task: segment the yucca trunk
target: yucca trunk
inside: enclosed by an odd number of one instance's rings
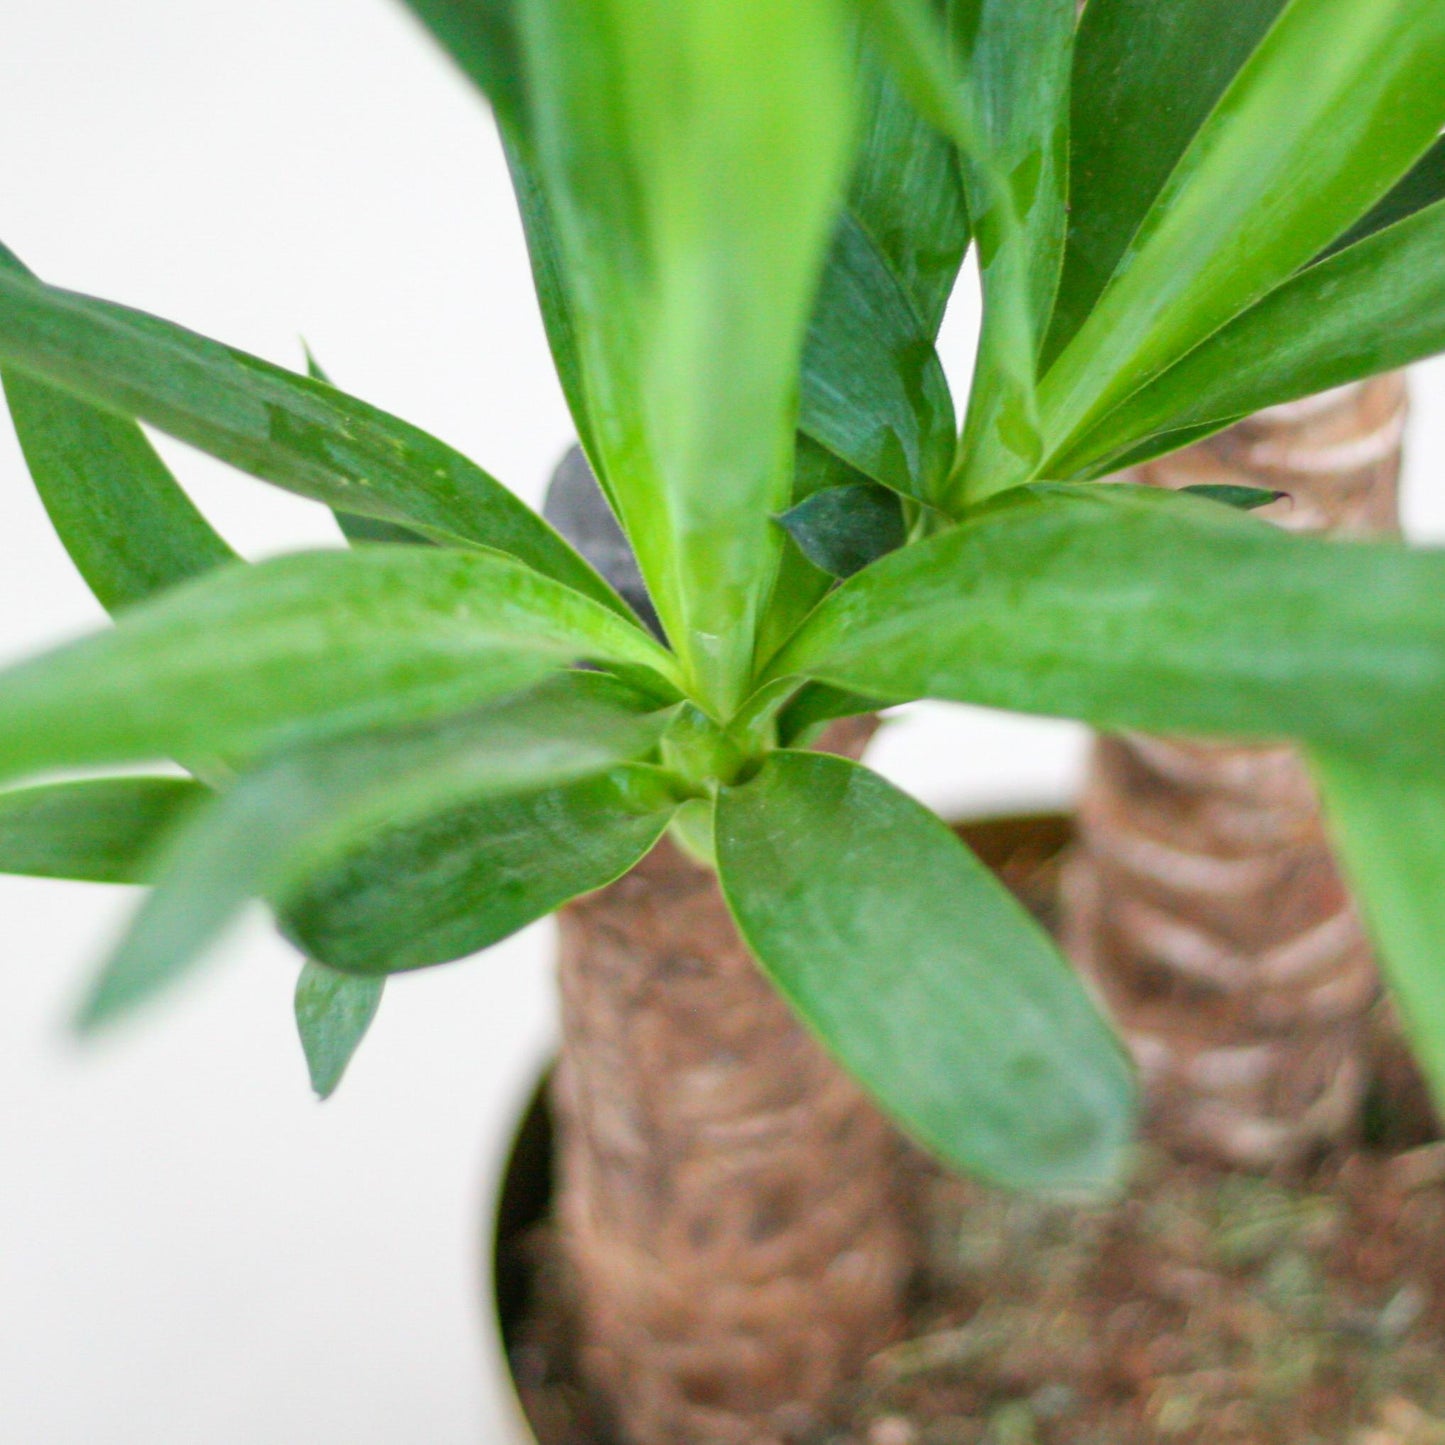
[[[578,1314],[582,1370],[628,1445],[765,1445],[790,1439],[816,1424],[819,1403],[898,1330],[914,1253],[897,1134],[800,1027],[747,954],[732,926],[713,875],[665,841],[631,876],[565,909],[560,918],[564,1046],[553,1098],[560,1123],[559,1217]],[[836,751],[860,752],[869,730],[854,723],[829,738]]]
[[[1243,1167],[1286,1170],[1357,1129],[1367,1076],[1371,1013],[1380,992],[1369,946],[1332,859],[1314,789],[1300,757],[1288,746],[1253,747],[1126,736],[1097,741],[1079,810],[1079,844],[1066,874],[1065,946],[1097,983],[1120,1023],[1142,1069],[1156,1128],[1174,1148]],[[1201,444],[1142,468],[1141,481],[1170,489],[1206,483],[1273,488],[1288,494],[1265,514],[1287,528],[1355,535],[1395,531],[1406,391],[1402,376],[1391,375],[1262,413]]]

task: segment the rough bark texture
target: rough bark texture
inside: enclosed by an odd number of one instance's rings
[[[583,1373],[613,1413],[620,1438],[633,1445],[761,1445],[788,1440],[816,1423],[815,1408],[899,1329],[916,1246],[898,1135],[799,1026],[751,960],[733,928],[713,877],[665,840],[631,876],[563,910],[560,965],[565,1043],[553,1098],[559,1125],[559,1220],[576,1298]],[[834,751],[860,753],[873,724],[854,722],[824,740]]]
[[[1098,741],[1079,811],[1080,843],[1066,873],[1065,947],[1096,982],[1119,1020],[1142,1069],[1159,1132],[1176,1148],[1248,1168],[1289,1170],[1324,1145],[1342,1142],[1358,1128],[1378,985],[1367,941],[1333,864],[1312,783],[1299,757],[1286,746],[1252,747],[1125,736]],[[1390,375],[1257,415],[1214,438],[1142,469],[1141,480],[1163,488],[1225,482],[1277,489],[1289,495],[1263,513],[1288,528],[1353,535],[1394,531],[1406,393],[1402,377]]]

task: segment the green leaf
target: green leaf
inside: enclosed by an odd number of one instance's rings
[[[130,760],[253,752],[304,736],[353,728],[390,726],[451,712],[529,685],[581,657],[668,668],[668,657],[648,635],[597,604],[499,554],[396,547],[287,556],[250,567],[230,567],[129,609],[116,627],[0,673],[0,777]]]
[[[1408,0],[1292,0],[1237,75],[1173,171],[1087,320],[1047,374],[1039,395],[1051,456],[1062,455],[1108,411],[1290,276],[1366,213],[1434,142],[1445,120],[1445,7]]]
[[[1117,1180],[1135,1114],[1134,1082],[1123,1052],[1081,985],[1041,929],[940,820],[876,775],[846,760],[817,753],[772,753],[752,782],[722,791],[717,806],[716,843],[722,889],[744,940],[797,1014],[851,1073],[907,1131],[945,1162],[999,1184],[1030,1188],[1093,1188]]]
[[[936,338],[970,238],[967,206],[956,150],[951,141],[917,111],[873,45],[866,45],[860,57],[859,78],[861,126],[855,165],[849,185],[848,208],[855,223],[870,237],[911,303],[929,340]]]
[[[295,1018],[313,1089],[324,1100],[336,1090],[355,1052],[376,1016],[384,986],[384,979],[361,978],[336,971],[309,959],[299,975],[294,1002]]]
[[[1294,536],[1225,508],[1167,491],[1123,485],[1019,488],[949,532],[884,558],[827,597],[770,667],[772,676],[802,675],[893,702],[929,697],[1084,719],[1097,727],[1261,739],[1289,736],[1400,758],[1435,759],[1445,744],[1445,552]]]
[[[1326,259],[1389,227],[1394,225],[1445,199],[1445,137],[1442,137],[1377,205],[1343,236],[1326,249],[1317,260]]]
[[[604,776],[541,792],[453,807],[411,827],[389,829],[290,902],[282,918],[285,930],[303,949],[341,969],[364,974],[385,974],[448,962],[490,946],[577,896],[606,885],[633,867],[657,842],[677,806],[676,794],[652,769],[626,766]]]
[[[808,683],[801,688],[777,714],[777,727],[779,746],[793,748],[803,748],[814,743],[829,723],[839,719],[876,711],[882,705],[877,700],[818,683]]]
[[[818,492],[777,518],[811,563],[834,578],[847,578],[887,553],[903,545],[907,534],[898,496],[881,487],[866,484],[835,487]]]
[[[499,124],[507,131],[516,133],[525,122],[525,100],[515,24],[516,0],[403,0],[409,10],[493,104]]]
[[[804,349],[799,429],[865,475],[897,491],[926,499],[937,494],[953,461],[955,424],[950,392],[929,333],[880,251],[852,216],[845,213],[836,229]]]
[[[1039,355],[1058,283],[1067,219],[1069,83],[1076,0],[957,0],[950,6],[949,33],[973,120],[973,136],[958,135],[984,293],[984,319],[954,498],[981,497],[1027,477],[1041,452],[1036,391]]]
[[[1074,55],[1070,137],[1070,208],[1063,271],[1044,357],[1046,367],[1078,331],[1118,267],[1147,214],[1198,131],[1284,7],[1286,0],[1233,0],[1226,4],[1181,0],[1089,0],[1080,23]]]
[[[123,418],[135,417],[257,477],[344,511],[413,527],[435,541],[504,551],[620,613],[626,607],[586,563],[532,511],[480,468],[434,438],[321,382],[305,378],[151,316],[67,292],[0,269],[0,362]]]
[[[111,883],[136,884],[150,881],[150,864],[159,844],[208,793],[201,785],[183,778],[130,776],[44,785],[0,793],[0,873]]]
[[[1288,494],[1281,491],[1229,484],[1197,484],[1178,489],[1184,494],[1194,496],[1242,511],[1256,510],[1285,498]]]
[[[112,611],[236,558],[234,552],[209,525],[182,490],[137,425],[74,400],[63,393],[6,368],[0,374],[17,436],[42,502],[68,554],[102,606]],[[0,244],[0,270],[30,274],[13,254]]]
[[[598,674],[573,673],[486,709],[397,733],[371,734],[290,750],[245,776],[194,818],[160,860],[153,890],[95,985],[81,1019],[87,1027],[107,1021],[183,975],[249,899],[266,898],[283,904],[379,831],[482,797],[532,794],[605,772],[656,747],[670,714],[639,715],[629,690]]]
[[[1057,459],[1057,470],[1070,474],[1099,465],[1127,447],[1142,461],[1222,427],[1236,417],[1414,362],[1445,349],[1445,269],[1439,264],[1445,241],[1445,204],[1443,200],[1299,273],[1128,400]]]
[[[771,587],[781,543],[769,516],[787,505],[792,458],[796,379],[804,331],[848,164],[853,95],[845,11],[835,0],[703,0],[680,7],[655,0],[609,0],[579,8],[568,0],[523,0],[519,12],[533,146],[562,255],[593,435],[591,453],[636,551],[652,599],[702,703],[723,716],[747,687],[757,621]]]
[[[1336,843],[1378,949],[1381,965],[1416,1057],[1426,1076],[1438,1107],[1445,1106],[1445,887],[1445,784],[1436,765],[1426,772],[1399,771],[1339,750],[1315,751],[1312,760]]]

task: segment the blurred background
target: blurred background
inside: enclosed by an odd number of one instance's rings
[[[489,1440],[481,1228],[510,1123],[552,1038],[551,925],[539,925],[479,959],[395,981],[339,1095],[322,1107],[311,1098],[289,1011],[298,958],[254,915],[197,980],[133,1026],[82,1050],[63,1026],[81,982],[134,903],[124,890],[0,877],[0,1441],[20,1445],[342,1445]],[[5,0],[0,72],[0,237],[47,280],[153,311],[282,364],[300,368],[303,336],[340,385],[448,440],[535,503],[572,433],[548,358],[501,154],[486,110],[392,0],[129,0]],[[1069,797],[1086,739],[1075,727],[959,708],[922,707],[894,719],[876,747],[875,764],[931,804],[954,813],[1053,804]],[[0,420],[0,662],[95,627],[103,618],[49,529],[6,421]],[[162,440],[162,449],[214,522],[248,556],[340,542],[328,513]],[[1416,539],[1445,539],[1445,364],[1417,368],[1405,496],[1407,523]],[[957,395],[965,389],[978,303],[966,283],[947,319],[941,348]]]

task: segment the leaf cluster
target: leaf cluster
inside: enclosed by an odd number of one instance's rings
[[[317,1090],[330,1092],[376,1009],[386,976],[471,954],[633,867],[668,829],[715,869],[744,940],[801,1017],[909,1131],[949,1162],[1006,1184],[1075,1189],[1113,1178],[1133,1122],[1135,1082],[1120,1046],[1054,947],[942,822],[864,767],[805,749],[830,717],[933,697],[1165,732],[1301,740],[1314,757],[1425,1062],[1445,1086],[1445,1007],[1437,924],[1445,815],[1445,554],[1289,537],[1244,514],[1258,494],[1153,494],[1097,480],[1274,405],[1445,350],[1445,7],[1401,0],[1090,0],[1080,21],[1068,0],[409,0],[410,8],[490,100],[508,156],[551,347],[583,448],[646,588],[631,599],[493,477],[443,443],[334,387],[314,362],[297,374],[146,314],[51,287],[0,252],[0,373],[29,467],[60,537],[116,626],[10,670],[0,683],[0,779],[0,855],[0,868],[153,886],[81,1011],[87,1025],[117,1016],[190,968],[248,899],[264,899],[307,957],[296,1006]],[[142,423],[333,510],[351,546],[249,566],[211,529],[150,445]],[[971,244],[983,279],[984,320],[970,396],[956,405],[934,348],[944,309]],[[168,759],[190,775],[36,781],[68,770]]]

